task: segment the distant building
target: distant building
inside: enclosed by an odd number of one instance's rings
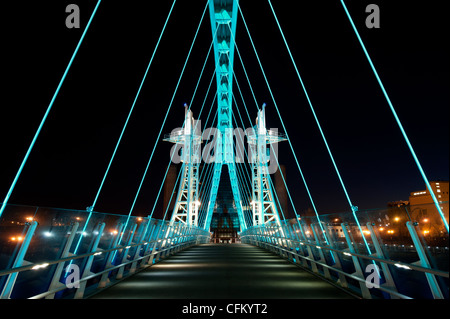
[[[286,167],[280,163],[280,169],[277,170],[274,175],[274,183],[275,191],[277,195],[276,205],[280,218],[284,217],[287,218],[294,217],[290,215],[288,203],[288,198],[286,186],[285,184],[286,180]]]
[[[438,236],[442,233],[445,233],[442,219],[429,191],[426,187],[424,190],[415,191],[410,193],[409,200],[410,204],[409,209],[411,217],[415,221],[419,222],[424,235],[431,235]],[[430,185],[435,195],[443,214],[448,222],[449,218],[449,181],[431,181]]]
[[[439,203],[440,202],[448,202],[449,198],[449,181],[431,181],[430,185]],[[433,203],[433,200],[430,193],[427,188],[424,190],[416,191],[410,193],[409,200],[411,206],[426,204]],[[448,209],[447,214],[448,216]]]
[[[409,205],[409,201],[399,200],[397,201],[390,202],[386,205],[389,207],[401,207]]]

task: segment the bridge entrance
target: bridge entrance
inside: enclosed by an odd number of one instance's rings
[[[234,243],[239,242],[238,233],[240,229],[239,219],[231,188],[231,184],[228,176],[227,167],[225,166],[222,170],[221,178],[215,206],[214,209],[210,229],[211,234],[212,232],[211,243]]]

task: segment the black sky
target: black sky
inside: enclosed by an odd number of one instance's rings
[[[59,94],[48,119],[11,198],[9,203],[79,209],[91,205],[170,8],[172,1],[103,1]],[[272,0],[273,4],[352,201],[362,209],[384,207],[388,201],[408,199],[409,192],[426,188],[339,1],[302,1],[294,8],[291,1]],[[449,179],[449,66],[445,12],[441,9],[438,1],[348,1],[346,3],[415,150],[430,180]],[[2,4],[2,122],[0,126],[1,160],[0,196],[4,198],[97,1],[18,1]],[[178,0],[96,207],[96,211],[127,214],[129,210],[171,99],[206,1]],[[241,6],[287,130],[319,212],[328,213],[348,210],[348,205],[267,2],[242,0]],[[168,133],[183,123],[183,103],[190,101],[211,41],[211,29],[207,13],[162,133]],[[259,68],[242,21],[239,16],[236,40],[259,104],[266,103],[267,126],[282,130],[274,105]],[[144,215],[151,210],[169,159],[170,144],[159,142],[134,213]],[[287,181],[299,211],[307,210],[310,203],[287,142],[280,146],[279,161],[287,166]],[[195,118],[199,113],[213,69],[213,62],[210,58],[192,107]],[[256,109],[237,55],[235,70],[252,118],[256,117]],[[381,11],[381,29],[365,28],[365,7],[370,3],[378,4]],[[65,7],[70,3],[78,4],[81,11],[81,29],[67,29]],[[205,105],[212,105],[210,94]],[[238,96],[240,111],[244,110]]]

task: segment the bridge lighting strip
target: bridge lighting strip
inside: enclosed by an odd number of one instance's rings
[[[377,80],[396,121],[412,155],[417,166],[428,189],[433,199],[435,205],[441,217],[448,232],[449,232],[449,226],[447,221],[443,213],[429,182],[423,169],[408,138],[406,133],[397,114],[391,101],[387,93],[375,67],[365,46],[363,42],[347,8],[343,0],[340,1],[350,22],[355,33],[368,61]]]
[[[25,165],[40,133],[53,106],[55,100],[71,67],[88,30],[102,0],[98,0],[98,1],[84,30],[68,64],[56,90],[46,111],[37,130],[33,139],[21,164],[5,198],[0,209],[0,215],[1,217],[7,205],[10,197],[20,176]]]

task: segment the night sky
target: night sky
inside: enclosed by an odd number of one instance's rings
[[[108,1],[102,2],[9,202],[15,204],[81,209],[91,206],[170,8],[172,1]],[[425,189],[424,183],[343,9],[339,1],[299,1],[298,7],[292,7],[293,1],[271,0],[276,12],[353,204],[362,209],[385,207],[389,201],[408,200],[409,192]],[[352,16],[429,180],[449,180],[449,56],[446,12],[440,6],[438,1],[373,1],[347,0],[346,4]],[[2,5],[2,86],[0,196],[4,198],[97,1],[52,1],[11,1]],[[95,211],[128,214],[146,165],[173,94],[206,1],[178,0],[96,207]],[[242,0],[240,4],[293,146],[319,213],[347,212],[349,207],[267,1]],[[208,10],[162,133],[182,125],[184,114],[183,104],[191,99],[211,42],[211,29]],[[236,40],[259,104],[266,103],[267,127],[283,130],[261,72],[242,21],[239,16]],[[166,168],[169,162],[171,144],[160,140],[133,215],[146,215],[151,211]],[[279,161],[287,167],[287,182],[299,212],[311,206],[288,144],[279,145]],[[251,117],[256,118],[256,107],[236,52],[235,71]],[[194,118],[198,116],[214,67],[211,55],[192,107]],[[81,29],[67,29],[65,8],[70,3],[78,4],[81,11]],[[370,3],[378,4],[381,11],[381,29],[367,29],[365,8]],[[235,85],[235,93],[242,116],[245,111]],[[212,92],[205,103],[210,107],[213,96]],[[207,108],[201,116],[206,120]],[[250,125],[245,114],[246,128]]]

